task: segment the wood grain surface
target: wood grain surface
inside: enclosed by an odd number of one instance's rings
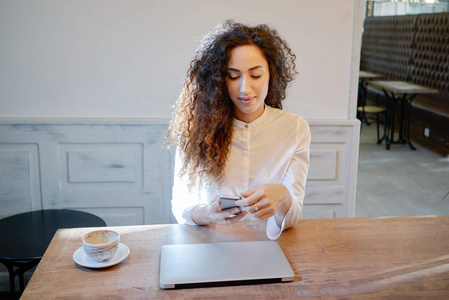
[[[73,263],[72,254],[82,245],[82,236],[94,228],[72,229],[62,229],[58,231],[20,299],[153,299],[157,298],[178,299],[273,299],[300,298],[349,299],[449,299],[449,216],[414,217],[323,219],[302,220],[295,227],[285,231],[278,240],[296,275],[294,282],[175,290],[160,290],[159,283],[160,246],[167,244],[200,243],[266,240],[265,224],[261,222],[243,222],[233,225],[199,226],[177,225],[155,225],[110,227],[121,234],[121,242],[130,247],[130,256],[120,264],[106,269],[88,269]]]

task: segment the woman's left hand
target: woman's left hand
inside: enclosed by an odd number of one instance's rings
[[[266,184],[243,193],[241,195],[243,199],[236,201],[236,205],[250,207],[250,212],[253,213],[256,218],[263,220],[268,218],[274,215],[278,225],[281,223],[290,208],[292,201],[292,196],[286,187],[281,184]]]

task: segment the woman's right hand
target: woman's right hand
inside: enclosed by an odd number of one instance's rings
[[[240,210],[238,207],[221,211],[220,206],[219,196],[216,196],[213,200],[209,205],[201,205],[196,207],[191,211],[190,216],[191,220],[198,225],[217,224],[232,224],[240,221],[247,213],[244,209],[241,213],[235,216]]]

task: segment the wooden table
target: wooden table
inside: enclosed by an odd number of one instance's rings
[[[302,220],[295,227],[284,232],[278,240],[296,275],[294,282],[268,284],[170,290],[160,290],[159,283],[160,246],[169,244],[266,240],[265,225],[261,222],[243,222],[233,225],[221,225],[198,227],[183,225],[155,225],[120,227],[111,227],[121,233],[121,241],[130,248],[130,256],[120,264],[106,269],[89,269],[75,265],[72,256],[74,251],[81,246],[82,235],[93,229],[63,229],[58,231],[26,288],[21,299],[99,299],[152,299],[159,298],[182,299],[278,299],[308,297],[321,297],[325,299],[406,299],[415,298],[449,299],[449,216],[329,219]]]
[[[438,94],[438,90],[404,81],[386,81],[381,80],[377,81],[372,81],[368,84],[383,91],[387,98],[387,116],[385,142],[386,140],[386,148],[390,150],[390,145],[398,143],[403,144],[409,144],[411,150],[416,150],[416,149],[411,142],[410,137],[411,109],[411,101],[419,94]],[[401,104],[399,119],[399,136],[398,140],[394,140],[396,113],[396,111],[398,100]]]

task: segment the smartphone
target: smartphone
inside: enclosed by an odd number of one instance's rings
[[[240,212],[238,213],[241,213],[243,208],[236,205],[235,206],[235,201],[242,199],[240,198],[242,197],[225,195],[220,195],[219,200],[221,204],[220,208],[221,208],[222,211],[228,209],[235,208],[233,207],[238,207],[240,208]]]

